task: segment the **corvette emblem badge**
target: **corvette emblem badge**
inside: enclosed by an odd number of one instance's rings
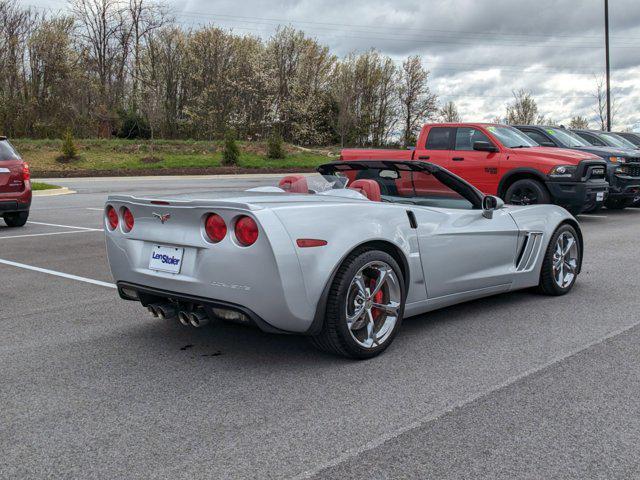
[[[160,223],[165,224],[171,217],[171,215],[169,214],[164,214],[152,213],[153,217],[157,218],[162,222]]]

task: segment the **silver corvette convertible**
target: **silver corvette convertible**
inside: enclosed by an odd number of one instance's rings
[[[141,302],[156,318],[176,318],[184,325],[201,326],[215,319],[250,324],[268,332],[308,335],[319,348],[354,358],[367,358],[381,353],[393,340],[404,318],[477,298],[534,286],[547,295],[563,295],[571,290],[581,269],[583,241],[579,224],[565,209],[554,205],[506,206],[496,197],[482,195],[477,189],[441,167],[424,162],[360,161],[329,163],[318,168],[318,174],[286,176],[276,185],[255,188],[238,194],[199,194],[146,198],[116,195],[108,197],[104,214],[109,263],[121,298]]]

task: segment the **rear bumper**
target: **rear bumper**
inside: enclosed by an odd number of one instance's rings
[[[585,182],[548,181],[546,185],[555,203],[564,207],[573,212],[579,212],[591,207],[596,207],[602,205],[608,194],[609,190],[609,184],[604,180],[592,180]]]
[[[117,282],[118,293],[122,299],[134,301],[139,301],[145,307],[154,303],[173,302],[197,305],[207,309],[211,309],[215,308],[235,311],[241,313],[247,318],[249,323],[254,326],[265,332],[272,333],[290,333],[273,326],[264,320],[252,310],[241,305],[225,301],[201,297],[138,285],[126,282]],[[131,292],[135,292],[135,296],[132,296]]]
[[[30,207],[30,201],[27,203],[23,203],[13,200],[6,200],[0,199],[0,215],[5,213],[9,213],[29,211]]]

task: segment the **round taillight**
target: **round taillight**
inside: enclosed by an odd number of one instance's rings
[[[216,214],[210,214],[207,218],[205,222],[205,231],[208,237],[212,242],[217,243],[224,239],[226,235],[227,231],[227,227],[222,217]]]
[[[236,221],[235,226],[235,234],[238,241],[242,246],[249,246],[255,243],[258,237],[258,227],[255,221],[250,217],[246,216],[242,216]]]
[[[110,206],[108,206],[106,210],[106,215],[108,224],[111,230],[115,230],[118,226],[119,221],[117,213],[114,207]]]
[[[123,208],[123,218],[125,231],[128,232],[132,230],[134,226],[134,217],[132,213],[127,207]]]

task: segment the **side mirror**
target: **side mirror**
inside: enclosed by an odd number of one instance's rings
[[[489,142],[485,141],[477,141],[473,143],[473,150],[479,151],[492,152],[498,152],[499,150],[497,147]]]
[[[489,219],[493,219],[493,212],[504,207],[504,203],[502,199],[492,195],[485,195],[482,200],[482,208],[483,212],[482,213],[485,218]]]

